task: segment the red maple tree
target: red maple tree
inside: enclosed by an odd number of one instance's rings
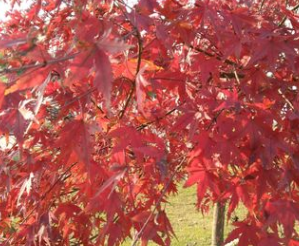
[[[248,211],[246,219],[234,223],[235,228],[226,241],[239,238],[239,246],[299,245],[295,226],[299,218],[299,99],[298,95],[299,65],[299,16],[295,13],[299,7],[296,0],[259,1],[233,0],[200,1],[170,0],[140,0],[136,5],[120,0],[97,1],[93,0],[34,0],[28,9],[13,8],[23,1],[11,0],[12,10],[7,13],[8,18],[0,23],[0,132],[5,143],[0,152],[0,245],[119,245],[128,237],[133,238],[134,246],[139,239],[143,246],[151,240],[160,245],[170,245],[174,233],[163,207],[169,194],[177,192],[176,185],[189,175],[185,186],[197,185],[198,207],[204,212],[215,202],[228,204],[228,217],[241,202]]]

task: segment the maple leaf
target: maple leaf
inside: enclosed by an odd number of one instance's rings
[[[179,118],[172,128],[172,131],[179,131],[185,128],[193,121],[195,114],[195,112],[190,112],[186,113]]]
[[[18,195],[17,203],[18,207],[20,204],[20,200],[25,190],[28,196],[32,187],[32,179],[34,178],[34,174],[32,173],[30,173],[30,175],[24,182],[21,187]]]
[[[252,223],[252,224],[245,222],[235,222],[234,225],[236,228],[231,232],[227,238],[225,243],[227,243],[236,239],[239,239],[238,244],[243,246],[258,245],[260,239],[259,235],[260,229],[256,224]]]
[[[104,98],[105,98],[106,108],[108,109],[110,108],[111,94],[112,85],[113,77],[112,70],[109,58],[102,50],[98,49],[97,49],[95,53],[94,62],[95,69],[95,73],[94,84],[98,91],[102,93]]]
[[[0,82],[0,109],[1,109],[5,94],[5,90],[6,88],[5,84]]]
[[[102,30],[101,24],[94,15],[92,15],[88,14],[86,10],[84,11],[82,11],[82,15],[80,19],[80,25],[79,25],[75,28],[76,32],[76,35],[77,39],[87,45],[95,42],[96,37],[99,35],[101,28]]]
[[[198,55],[197,56],[197,63],[200,69],[200,73],[201,79],[203,84],[206,84],[212,76],[213,77],[218,77],[219,75],[219,73],[217,69],[216,69],[219,65],[220,64],[219,61],[214,58],[206,58],[204,55],[200,54]]]
[[[299,241],[293,239],[292,238],[289,242],[288,246],[298,246],[299,245]]]
[[[51,68],[42,68],[38,70],[38,72],[34,69],[29,70],[23,74],[17,79],[14,81],[12,82],[14,82],[10,87],[6,89],[5,94],[7,95],[16,91],[34,88],[34,87],[38,86],[44,82],[48,76],[49,72]]]
[[[122,226],[116,223],[111,225],[110,224],[109,229],[108,246],[113,246],[121,243],[123,236],[124,232],[123,231]]]
[[[210,172],[203,167],[190,167],[192,168],[188,168],[189,174],[188,180],[186,182],[184,186],[184,187],[188,187],[194,184],[197,184],[197,191],[198,203],[199,205],[205,196],[205,195],[209,188],[216,196],[220,194],[220,190],[217,183],[217,176],[211,172]]]
[[[226,37],[224,35],[223,39],[225,39],[221,42],[223,43],[224,55],[226,58],[230,56],[235,55],[236,58],[239,59],[241,58],[241,53],[243,44],[245,41],[239,37],[236,36],[236,37],[230,35]]]
[[[100,39],[96,44],[98,49],[110,53],[108,54],[112,54],[122,52],[127,50],[133,47],[132,45],[129,45],[125,43],[120,40],[113,40],[109,39],[110,31],[112,30],[110,30],[103,34],[103,35]]]
[[[90,59],[91,55],[89,52],[83,52],[79,54],[75,56],[75,57],[71,62],[68,67],[69,71],[66,79],[63,83],[67,86],[69,86],[73,84],[79,83],[87,77],[90,73],[93,63],[92,64],[92,59]]]
[[[299,209],[298,205],[290,201],[289,201],[279,200],[281,201],[269,202],[267,203],[265,207],[265,211],[267,212],[268,216],[266,223],[266,226],[270,225],[278,221],[281,223],[284,229],[284,234],[286,238],[291,238],[295,229],[294,230],[295,222],[297,219],[298,221],[299,213]],[[281,212],[284,211],[283,213]]]
[[[147,31],[150,27],[152,23],[152,21],[150,17],[146,15],[143,15],[139,13],[133,9],[132,10],[131,12],[127,14],[128,16],[128,17],[135,27],[140,31],[145,30],[143,31]]]
[[[215,112],[218,111],[225,109],[227,109],[231,107],[235,107],[240,108],[240,104],[238,100],[238,93],[235,87],[234,90],[232,92],[228,91],[222,91],[219,93],[220,95],[225,101],[219,105],[216,109],[214,109]]]
[[[247,65],[247,66],[251,66],[256,63],[260,61],[266,60],[272,70],[271,64],[275,64],[276,59],[278,59],[279,55],[283,53],[289,58],[291,62],[294,62],[295,57],[294,54],[294,47],[292,43],[292,40],[288,40],[288,37],[282,36],[280,36],[276,34],[269,33],[265,32],[267,33],[261,33],[261,37],[257,39],[258,44],[252,56]]]
[[[141,211],[141,212],[135,215],[130,219],[135,222],[140,222],[145,223],[150,216],[151,216],[151,212],[149,211]]]
[[[143,67],[138,73],[136,76],[136,93],[138,110],[146,117],[147,115],[145,111],[144,110],[144,102],[146,98],[146,95],[144,91],[145,87],[149,84],[143,76],[142,74],[143,74],[146,69],[146,67]]]
[[[113,175],[108,179],[104,182],[104,183],[100,188],[92,199],[96,199],[97,197],[101,195],[101,193],[112,186],[112,190],[116,187],[117,183],[124,175],[126,171],[126,169],[124,169]]]
[[[61,152],[60,157],[63,161],[69,162],[69,159],[74,150],[80,160],[85,163],[87,172],[90,174],[90,164],[92,159],[91,138],[92,140],[91,134],[93,126],[86,123],[78,116],[78,119],[71,122],[65,125],[61,132],[61,136],[55,144],[58,148],[62,148],[63,151]],[[74,136],[74,131],[76,133]]]
[[[230,16],[233,27],[237,35],[241,36],[242,32],[242,29],[250,27],[255,25],[256,23],[256,18],[248,13],[249,11],[249,9],[245,7],[240,7],[238,8],[233,10],[229,12],[229,16]]]
[[[270,245],[273,246],[271,245],[276,246],[281,246],[280,239],[272,235],[267,235],[267,237],[260,240],[259,244],[257,245],[260,246],[266,246]]]
[[[33,121],[37,121],[35,117],[34,118],[34,113],[26,107],[26,106],[32,102],[32,100],[25,100],[19,102],[18,108],[13,108],[5,112],[4,111],[2,115],[0,115],[2,117],[2,121],[0,124],[1,127],[5,129],[6,130],[3,131],[8,132],[12,131],[14,134],[21,148],[24,140],[24,134],[26,134],[30,127]]]

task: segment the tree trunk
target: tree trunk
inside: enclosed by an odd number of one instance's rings
[[[213,222],[212,235],[212,242],[211,246],[222,246],[224,238],[224,231],[225,213],[225,204],[217,203],[214,206]]]

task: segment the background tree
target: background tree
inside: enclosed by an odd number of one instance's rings
[[[240,246],[255,245],[299,245],[295,224],[299,217],[298,170],[299,151],[298,76],[298,30],[297,1],[247,1],[243,0],[209,1],[141,0],[132,8],[124,1],[60,0],[35,0],[27,10],[14,9],[21,1],[8,1],[12,7],[8,20],[0,23],[1,40],[0,131],[7,142],[15,139],[15,145],[0,151],[0,220],[1,245],[120,245],[125,238],[132,237],[134,246],[140,240],[144,246],[150,239],[160,245],[170,245],[173,230],[163,207],[169,194],[175,193],[177,184],[188,174],[186,186],[197,185],[198,207],[205,213],[213,203],[228,203],[228,218],[239,203],[243,203],[248,212],[245,219],[234,223],[236,227],[226,241],[238,238]]]

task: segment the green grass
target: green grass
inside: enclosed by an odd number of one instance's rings
[[[170,202],[166,209],[176,235],[177,239],[174,238],[172,245],[177,246],[189,246],[202,245],[200,246],[210,245],[211,232],[212,224],[212,211],[207,215],[203,216],[201,212],[197,211],[195,206],[196,202],[196,192],[195,188],[191,188],[187,189],[180,188],[178,195],[170,199]]]
[[[172,225],[177,238],[172,238],[172,246],[211,246],[211,234],[213,215],[213,209],[211,208],[208,214],[202,215],[203,214],[196,209],[196,187],[186,188],[180,188],[177,196],[170,197],[169,202],[166,207],[166,211],[169,217],[170,221]],[[225,225],[225,232],[226,236],[232,229],[232,226],[228,225],[231,223]],[[132,244],[129,240],[122,244],[122,246],[129,246]],[[242,215],[245,211],[242,209],[238,209],[238,216]],[[155,243],[150,242],[148,246],[156,246]]]

